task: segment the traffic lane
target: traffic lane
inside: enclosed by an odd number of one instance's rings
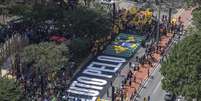
[[[150,101],[166,101],[164,99],[165,93],[164,89],[163,91],[162,88],[161,83],[160,81],[151,95],[150,98],[151,98]]]
[[[148,81],[146,86],[144,86],[144,88],[139,95],[141,96],[138,96],[137,101],[143,101],[144,97],[146,97],[150,96],[153,101],[163,101],[163,96],[161,96],[165,94],[164,93],[162,90],[161,86],[161,82],[160,82],[162,78],[162,76],[159,71],[160,69],[160,64],[159,67],[158,66],[152,75],[154,77]],[[161,97],[158,97],[159,96]]]

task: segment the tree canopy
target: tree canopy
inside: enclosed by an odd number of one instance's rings
[[[188,5],[195,5],[196,4],[201,5],[201,1],[199,0],[184,0],[187,4]]]
[[[42,43],[30,45],[24,48],[21,54],[21,62],[24,64],[29,64],[31,63],[33,67],[37,70],[41,70],[41,72],[47,71],[51,72],[55,72],[59,70],[64,67],[67,63],[68,61],[68,57],[69,53],[68,52],[68,48],[63,44],[57,45],[56,43],[50,42],[42,42]]]
[[[26,79],[26,80],[31,82],[32,83],[27,83],[26,82],[25,87],[27,87],[28,93],[25,94],[28,96],[33,96],[33,94],[37,92],[41,94],[42,95],[46,93],[48,89],[52,89],[57,87],[61,82],[56,81],[62,79],[62,82],[66,82],[67,79],[60,78],[59,75],[62,75],[61,71],[64,70],[69,72],[73,70],[69,70],[68,63],[69,54],[68,49],[65,44],[58,44],[51,42],[43,42],[38,44],[33,44],[28,46],[24,48],[20,55],[20,60],[23,65],[21,68],[21,77],[27,78]],[[69,78],[66,74],[64,78]],[[55,93],[56,96],[56,90],[54,93]],[[33,85],[36,84],[36,86]]]
[[[201,15],[200,17],[201,13],[201,7],[196,9],[195,9],[192,14],[193,14],[193,23],[197,28],[201,30]]]
[[[3,101],[23,101],[23,99],[26,100],[23,98],[23,94],[22,91],[18,82],[13,79],[1,78],[0,81],[0,100]]]
[[[26,26],[20,27],[24,30],[27,28],[32,28],[33,30],[33,34],[38,34],[36,35],[32,35],[33,39],[37,40],[40,33],[40,36],[46,37],[51,34],[60,34],[67,35],[72,37],[73,36],[77,37],[84,36],[88,37],[92,39],[98,39],[104,36],[107,36],[111,31],[112,27],[112,21],[108,14],[98,9],[87,8],[80,6],[75,9],[72,10],[59,7],[50,7],[41,5],[37,5],[33,6],[25,5],[21,6],[17,5],[13,6],[10,10],[11,13],[15,15],[21,16],[21,19]],[[55,29],[53,30],[55,31],[50,31],[51,28]],[[40,32],[44,30],[44,33]]]
[[[186,38],[182,41],[177,44],[172,50],[169,56],[166,61],[162,63],[162,65],[161,72],[164,77],[164,78],[162,81],[162,88],[166,90],[171,91],[175,94],[184,96],[188,99],[197,98],[197,99],[201,99],[201,80],[200,76],[201,72],[199,72],[201,68],[201,43],[201,35],[196,33]]]

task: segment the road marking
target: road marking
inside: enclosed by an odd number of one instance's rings
[[[152,94],[155,94],[159,87],[160,87],[161,83],[161,80],[157,85]]]
[[[160,86],[161,84],[161,80],[165,77],[162,76],[159,82],[155,88],[152,94],[155,94],[157,90]]]

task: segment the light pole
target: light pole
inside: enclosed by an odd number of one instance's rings
[[[157,31],[156,38],[157,44],[159,42],[160,34],[160,17],[161,13],[160,15],[161,11],[161,6],[159,0],[155,0],[157,7],[157,15],[158,13],[157,22]]]

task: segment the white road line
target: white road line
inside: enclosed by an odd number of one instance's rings
[[[161,83],[161,80],[157,85],[152,94],[155,94],[159,87],[160,87]]]

